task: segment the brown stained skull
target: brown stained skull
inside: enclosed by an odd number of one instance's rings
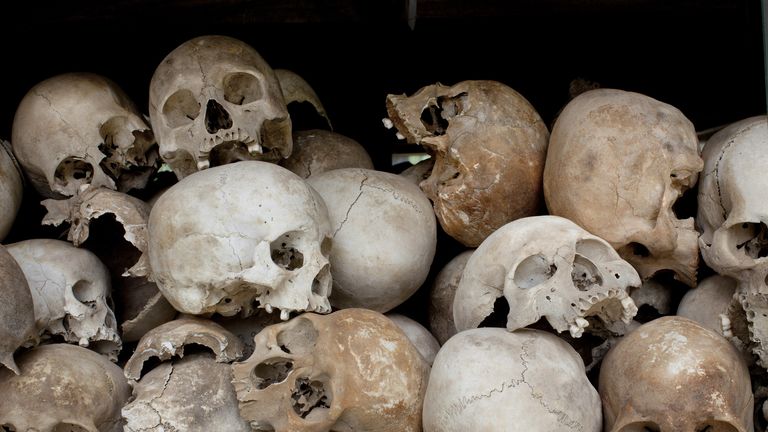
[[[37,347],[19,356],[18,363],[22,373],[16,376],[8,370],[0,369],[0,430],[16,432],[123,432],[123,425],[120,409],[127,403],[131,393],[127,380],[123,377],[122,370],[104,357],[84,348],[67,344],[54,344]]]
[[[574,99],[563,109],[552,130],[544,173],[544,195],[550,213],[570,219],[590,232],[608,241],[638,272],[644,280],[661,271],[673,271],[676,279],[690,286],[695,286],[698,261],[697,233],[694,229],[694,218],[678,219],[672,208],[683,192],[695,184],[704,163],[699,156],[697,136],[692,123],[676,108],[641,94],[611,89],[599,89],[585,92]]]
[[[490,234],[504,224],[518,218],[537,214],[541,202],[542,178],[549,134],[545,125],[537,112],[524,97],[509,87],[495,81],[464,81],[450,87],[439,84],[424,87],[411,96],[389,95],[386,102],[388,114],[397,129],[410,143],[423,145],[434,156],[435,164],[431,174],[420,186],[433,203],[438,220],[447,233],[468,247],[476,247]]]
[[[311,176],[336,169],[347,168],[355,168],[374,169],[373,162],[363,146],[356,141],[343,135],[329,131],[315,129],[313,130],[294,132],[293,137],[294,149],[290,157],[280,162],[280,165],[284,167],[305,179]]]
[[[125,192],[134,189],[143,189],[158,166],[157,149],[152,132],[135,106],[115,83],[99,75],[82,73],[70,73],[56,76],[39,83],[26,94],[16,111],[12,133],[13,150],[32,185],[42,196],[50,198],[70,197],[76,194],[82,186],[104,187]]]
[[[345,309],[326,316],[306,313],[286,323],[267,327],[255,337],[255,352],[247,361],[233,364],[234,383],[240,405],[241,414],[255,431],[304,432],[344,431],[415,432],[421,430],[421,410],[430,367],[405,335],[391,320],[376,312],[363,309]]]
[[[753,397],[749,373],[740,353],[723,337],[686,318],[671,316],[652,321],[638,328],[625,337],[606,356],[601,367],[599,382],[599,392],[602,398],[605,427],[605,432],[753,432]]]
[[[150,118],[160,146],[160,155],[170,166],[179,179],[206,168],[237,161],[258,159],[275,162],[290,155],[292,150],[291,123],[278,79],[274,72],[254,48],[239,40],[226,36],[209,35],[188,40],[168,54],[155,71],[150,84]]]

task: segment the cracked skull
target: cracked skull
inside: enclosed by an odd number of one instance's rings
[[[572,337],[579,337],[590,323],[588,317],[600,318],[600,325],[610,329],[630,322],[638,310],[628,293],[629,288],[639,286],[640,280],[635,270],[605,241],[587,232],[569,220],[555,216],[537,216],[517,220],[509,223],[492,234],[473,252],[467,263],[456,292],[453,307],[456,328],[460,331],[478,327],[492,313],[496,299],[504,296],[509,306],[506,328],[510,331],[525,327],[544,317],[558,333],[568,329]]]
[[[210,35],[194,38],[184,43],[168,54],[155,71],[150,84],[150,117],[160,148],[160,155],[180,179],[208,167],[242,160],[260,159],[275,162],[288,157],[292,150],[291,123],[278,79],[272,69],[252,47],[241,41],[230,37]]]
[[[89,350],[77,346],[65,344],[51,344],[35,348],[19,356],[20,375],[15,375],[8,370],[0,370],[0,393],[2,397],[0,404],[0,431],[78,432],[123,432],[123,424],[120,411],[130,397],[131,390],[120,368],[103,357]]]
[[[255,305],[269,312],[279,308],[282,319],[287,319],[291,311],[331,312],[328,296],[331,286],[328,258],[331,242],[331,229],[325,204],[317,193],[295,174],[274,164],[257,161],[243,161],[202,171],[175,184],[158,199],[151,211],[148,225],[149,237],[148,253],[152,276],[164,296],[180,312],[192,314],[251,315]]]
[[[69,73],[50,78],[34,86],[22,100],[15,114],[12,131],[12,144],[15,155],[34,188],[44,197],[57,198],[73,196],[84,184],[127,192],[132,189],[143,189],[156,168],[157,150],[153,134],[131,101],[115,83],[99,75],[80,73]]]
[[[607,354],[601,367],[599,379],[599,390],[603,404],[605,432],[633,432],[646,431],[669,432],[752,432],[754,400],[748,371],[739,352],[722,336],[686,318],[672,316],[660,318],[643,325],[626,336]]]
[[[306,432],[343,431],[417,432],[421,430],[421,410],[430,367],[405,335],[392,321],[379,313],[363,309],[345,309],[325,316],[307,313],[288,322],[267,327],[255,337],[255,352],[247,361],[233,364],[235,387],[242,415],[256,431],[290,432],[300,430]]]
[[[661,271],[674,271],[675,278],[690,286],[695,286],[698,261],[697,233],[694,229],[694,218],[678,219],[672,207],[685,191],[694,185],[703,164],[698,152],[698,140],[692,123],[676,108],[641,94],[611,89],[599,89],[585,92],[574,99],[563,109],[552,130],[544,173],[544,195],[550,213],[570,219],[588,231],[606,240],[646,279]]]
[[[504,431],[518,431],[537,432],[566,431],[601,432],[600,398],[587,378],[582,360],[572,347],[554,335],[537,330],[523,329],[512,332],[496,328],[482,328],[461,332],[447,341],[435,358],[424,402],[424,432]]]
[[[315,175],[306,180],[320,194],[327,205],[333,230],[333,248],[330,254],[331,266],[333,270],[333,288],[330,300],[335,308],[361,307],[382,312],[386,312],[399,305],[416,292],[426,279],[435,253],[437,224],[429,201],[416,185],[395,174],[358,168],[342,168]]]
[[[49,239],[33,239],[7,245],[7,250],[19,264],[24,272],[31,291],[34,305],[34,314],[38,331],[45,337],[59,336],[67,342],[90,348],[115,360],[122,344],[117,331],[117,325],[114,313],[108,303],[111,289],[109,272],[104,264],[92,253],[85,249],[77,248],[64,241]]]
[[[537,112],[524,97],[509,87],[495,81],[464,81],[450,87],[437,84],[422,88],[409,98],[404,95],[389,95],[386,102],[388,115],[400,134],[410,143],[424,145],[435,160],[431,175],[419,185],[432,202],[438,219],[445,232],[468,247],[475,247],[494,231],[506,223],[518,218],[537,214],[541,201],[541,184],[549,134],[545,125]]]
[[[768,184],[765,173],[768,168],[768,152],[766,147],[768,132],[768,119],[765,115],[741,120],[718,132],[709,139],[703,151],[705,166],[699,189],[697,222],[702,232],[699,242],[703,260],[719,274],[736,279],[738,287],[738,298],[746,314],[750,332],[750,345],[763,367],[768,367],[768,276]]]

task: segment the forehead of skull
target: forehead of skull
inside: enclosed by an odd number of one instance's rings
[[[330,224],[325,204],[316,192],[295,174],[274,164],[256,161],[243,161],[203,170],[187,177],[167,190],[157,201],[151,211],[149,221],[150,232],[160,234],[173,240],[179,240],[191,234],[202,234],[272,240],[288,231],[295,230],[304,231],[320,236],[330,233]]]
[[[612,89],[597,89],[583,93],[571,101],[564,109],[558,118],[553,129],[553,135],[567,147],[566,154],[577,154],[587,151],[593,151],[596,158],[613,161],[613,166],[624,166],[639,163],[638,159],[643,160],[654,159],[657,171],[660,164],[673,169],[686,169],[697,171],[701,169],[701,162],[698,155],[698,141],[692,123],[675,107],[638,93]]]
[[[746,404],[750,404],[752,395],[749,375],[741,357],[734,347],[723,337],[691,320],[681,317],[672,316],[660,318],[645,324],[628,335],[608,353],[601,366],[600,383],[601,393],[608,406],[615,414],[623,409],[612,404],[632,404],[638,412],[653,410],[665,410],[670,406],[682,406],[695,410],[707,409],[706,405],[720,407],[730,406],[733,412],[740,412]]]
[[[28,280],[34,275],[46,278],[64,277],[69,283],[74,283],[81,279],[85,279],[91,282],[95,282],[103,289],[107,289],[109,285],[109,274],[108,270],[95,254],[86,249],[76,247],[67,242],[53,239],[30,239],[8,245],[8,250],[19,263],[24,270]]]
[[[279,85],[272,69],[254,48],[242,41],[231,37],[216,35],[198,37],[185,42],[169,53],[157,68],[151,81],[151,94],[158,94],[172,82],[176,86],[184,84],[210,85],[223,78],[225,73],[234,72],[258,72],[271,81],[272,85],[276,87]]]
[[[710,192],[719,195],[720,204],[729,212],[737,207],[740,212],[748,211],[747,206],[760,214],[741,214],[736,217],[754,217],[768,215],[768,207],[759,208],[766,205],[764,199],[768,178],[764,174],[768,164],[768,147],[766,143],[768,135],[768,116],[758,116],[739,121],[718,132],[708,140],[702,153],[705,163],[704,172],[716,177],[713,182],[702,183],[702,188],[708,187],[714,189]],[[758,222],[758,220],[748,220],[752,222]],[[737,222],[749,221],[745,219]]]

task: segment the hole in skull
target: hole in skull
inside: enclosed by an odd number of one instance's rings
[[[576,287],[581,291],[588,291],[592,286],[596,285],[601,286],[603,282],[600,274],[596,266],[588,259],[576,253],[574,260],[573,269],[571,273],[571,277]]]
[[[314,410],[320,408],[328,409],[331,405],[331,395],[326,393],[325,385],[322,382],[303,377],[297,379],[295,383],[295,388],[291,391],[292,404],[294,411],[302,418],[306,418]]]
[[[515,283],[519,288],[526,289],[532,288],[550,279],[556,273],[557,268],[554,264],[550,264],[547,258],[542,255],[538,254],[528,257],[519,263],[515,271],[513,279]]]
[[[309,130],[316,129],[327,130],[329,126],[325,119],[320,115],[314,105],[308,102],[297,102],[290,102],[287,107],[293,128],[293,130]]]
[[[254,381],[257,382],[257,388],[261,390],[266,388],[273,384],[284,382],[292,370],[293,364],[290,360],[284,359],[272,359],[260,363],[253,369],[252,373]]]
[[[731,229],[736,240],[736,248],[742,251],[749,257],[753,259],[762,258],[768,256],[768,227],[763,223],[753,223],[743,223],[739,225],[734,225]]]
[[[182,89],[177,91],[168,98],[165,103],[162,110],[165,120],[169,127],[176,128],[187,124],[191,124],[198,116],[200,111],[200,105],[190,90]]]
[[[504,296],[500,296],[495,300],[492,313],[485,317],[478,327],[501,327],[505,329],[510,309],[507,299]]]
[[[88,432],[87,428],[77,425],[66,423],[60,423],[54,427],[50,432]]]
[[[461,93],[455,96],[442,96],[438,97],[435,105],[431,105],[423,110],[421,114],[421,119],[422,123],[428,131],[434,135],[439,136],[445,134],[449,124],[449,120],[463,112],[467,97],[467,93]]]
[[[75,193],[80,186],[91,182],[93,175],[93,167],[86,161],[72,157],[68,157],[60,162],[55,171],[54,177],[57,184],[66,188],[67,192]]]
[[[682,220],[696,217],[697,207],[697,202],[698,188],[692,188],[687,190],[673,203],[672,209],[677,219]]]
[[[214,134],[221,130],[225,130],[231,128],[233,125],[232,119],[226,109],[214,99],[211,99],[207,102],[205,118],[205,123],[206,129],[210,134]]]
[[[304,263],[304,259],[303,255],[295,246],[295,235],[289,232],[274,240],[271,244],[271,257],[273,262],[284,269],[290,270],[294,270],[302,267]]]
[[[278,344],[283,351],[287,353],[299,355],[308,355],[313,351],[319,334],[310,320],[299,317],[285,325],[288,327],[278,333],[276,339]]]
[[[239,161],[253,160],[255,158],[250,154],[246,145],[240,141],[227,141],[215,146],[209,153],[209,162],[211,167],[224,165]]]
[[[72,290],[73,294],[76,299],[82,303],[90,306],[95,307],[95,301],[99,295],[99,291],[90,281],[84,280],[79,280],[73,285]]]
[[[0,432],[17,432],[16,428],[12,425],[8,424],[3,424],[5,425],[0,425]]]
[[[635,256],[645,258],[650,256],[650,252],[647,247],[640,243],[635,242],[631,242],[619,250],[619,255],[625,256],[625,252]]]
[[[223,83],[224,99],[229,102],[236,105],[242,105],[254,102],[262,98],[262,89],[260,80],[255,76],[248,73],[238,72],[229,74],[224,78]]]

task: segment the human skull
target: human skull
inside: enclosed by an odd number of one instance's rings
[[[74,196],[84,184],[127,192],[132,189],[143,189],[157,167],[157,151],[153,134],[131,101],[115,83],[99,75],[82,73],[67,73],[50,78],[34,86],[22,100],[15,114],[12,131],[12,148],[29,180],[39,194],[50,199]]]
[[[358,168],[342,168],[309,177],[307,181],[320,195],[327,204],[333,233],[333,247],[330,256],[333,278],[333,288],[330,299],[335,308],[361,307],[384,313],[399,305],[416,292],[426,280],[435,253],[437,228],[433,211],[428,200],[417,186],[396,174]]]
[[[544,195],[550,213],[570,219],[588,231],[606,240],[646,279],[663,270],[672,270],[676,279],[695,287],[698,262],[697,236],[692,218],[681,220],[674,215],[673,206],[684,191],[695,184],[703,163],[699,156],[697,136],[692,123],[676,108],[641,94],[613,89],[598,89],[585,92],[574,99],[563,109],[552,130],[544,173]]]
[[[713,275],[701,281],[696,288],[689,290],[680,301],[676,315],[690,319],[719,334],[723,335],[724,319],[730,327],[730,311],[735,300],[734,295],[736,291],[736,281],[729,277],[718,275]]]
[[[126,377],[132,380],[139,380],[146,361],[153,357],[157,357],[161,361],[169,360],[175,356],[184,357],[185,347],[192,344],[209,348],[215,355],[215,361],[222,363],[228,363],[242,358],[243,346],[237,337],[219,325],[212,321],[191,316],[186,316],[163,324],[150,331],[143,336],[137,345],[135,351],[124,367]]]
[[[386,103],[388,115],[400,134],[410,143],[423,145],[433,155],[435,162],[430,176],[420,186],[432,202],[438,219],[445,232],[468,247],[476,247],[491,233],[508,222],[518,218],[538,214],[541,202],[541,184],[549,134],[544,123],[536,111],[524,97],[506,85],[493,81],[464,81],[450,87],[439,84],[424,87],[411,96],[388,94]]]
[[[4,141],[0,141],[0,240],[4,239],[11,229],[22,202],[23,194],[24,190],[23,185],[23,175],[19,166],[15,158],[12,153],[10,143]]]
[[[416,321],[401,314],[392,313],[385,315],[390,319],[402,330],[417,349],[424,359],[431,365],[436,355],[440,348],[440,344],[437,340],[426,328]]]
[[[167,162],[179,179],[210,166],[221,165],[239,160],[260,159],[275,162],[290,155],[292,150],[291,123],[278,80],[274,72],[254,48],[239,40],[227,36],[207,35],[186,41],[167,55],[155,71],[150,83],[149,114],[160,148],[160,156]]]
[[[753,397],[748,370],[737,350],[720,335],[686,318],[669,315],[647,323],[625,336],[606,356],[601,367],[599,379],[599,390],[603,403],[605,431],[616,432],[654,431],[661,432],[701,432],[706,431],[753,432]]]
[[[460,331],[478,327],[484,319],[492,314],[495,300],[504,295],[510,308],[506,328],[511,331],[533,324],[543,316],[558,333],[568,329],[572,337],[579,337],[590,323],[586,318],[596,316],[602,321],[601,325],[609,328],[629,323],[638,310],[628,293],[630,288],[639,286],[640,280],[635,270],[616,253],[607,242],[589,233],[569,220],[555,216],[535,216],[510,222],[489,236],[472,254],[467,263],[456,292],[453,307],[456,328]]]
[[[35,338],[37,334],[35,326],[34,305],[32,296],[24,274],[20,266],[8,252],[4,246],[0,245],[0,365],[4,366],[18,374],[19,370],[13,358],[14,352],[25,343]]]
[[[433,285],[430,292],[430,302],[428,306],[428,312],[431,330],[442,346],[449,338],[458,332],[454,323],[453,310],[453,305],[456,292],[462,275],[468,261],[475,249],[471,249],[461,253],[455,257],[440,270],[435,278]]]
[[[757,355],[762,366],[768,368],[768,308],[768,212],[768,184],[765,173],[768,168],[768,153],[766,145],[768,134],[768,116],[757,116],[739,121],[714,134],[708,141],[703,151],[705,166],[699,189],[697,222],[703,233],[699,241],[702,256],[706,263],[721,275],[732,277],[738,281],[738,295],[748,321],[753,352]]]
[[[423,415],[425,432],[510,431],[542,432],[563,431],[599,432],[601,428],[600,398],[587,378],[581,358],[566,342],[549,333],[531,329],[523,329],[512,332],[497,328],[479,328],[458,333],[445,344],[435,358],[425,398]]]
[[[255,353],[247,360],[233,365],[234,383],[242,415],[255,431],[302,432],[346,431],[415,432],[421,430],[421,409],[429,373],[429,366],[405,335],[391,320],[376,312],[363,309],[345,309],[325,316],[306,313],[288,322],[267,327],[255,337]]]
[[[202,171],[175,184],[160,197],[151,210],[148,227],[149,235],[149,261],[153,277],[162,293],[175,308],[181,312],[195,315],[217,313],[226,316],[254,313],[253,301],[269,312],[279,308],[282,319],[287,319],[291,311],[331,312],[328,296],[331,286],[331,278],[328,261],[331,241],[331,230],[326,207],[319,195],[300,178],[286,169],[273,164],[257,161],[244,161]]]
[[[293,152],[290,157],[280,162],[280,165],[288,169],[303,178],[340,168],[356,168],[373,169],[374,167],[370,157],[363,146],[356,141],[343,135],[329,131],[314,129],[316,130],[301,131],[293,133]]]
[[[124,432],[209,431],[250,432],[251,428],[239,415],[236,396],[231,380],[232,371],[229,364],[217,362],[210,353],[194,353],[183,358],[163,363],[150,371],[134,384],[133,399],[123,408],[122,413],[126,423]]]
[[[9,431],[72,432],[123,432],[123,424],[120,411],[131,395],[131,390],[120,368],[103,357],[89,350],[69,344],[54,344],[40,346],[20,355],[18,359],[21,375],[15,375],[8,370],[0,370],[0,392],[2,399],[0,406],[0,430]]]
[[[314,89],[299,75],[292,71],[284,69],[275,69],[274,71],[280,85],[286,105],[294,103],[309,103],[314,108],[318,115],[324,118],[329,128],[333,130],[332,125],[326,111]]]
[[[51,239],[31,239],[7,245],[7,249],[23,270],[30,288],[34,305],[34,315],[38,331],[45,336],[60,336],[67,342],[76,343],[84,347],[89,347],[116,360],[121,347],[121,343],[114,314],[108,303],[111,288],[109,272],[102,262],[90,251],[72,246],[69,242]]]

